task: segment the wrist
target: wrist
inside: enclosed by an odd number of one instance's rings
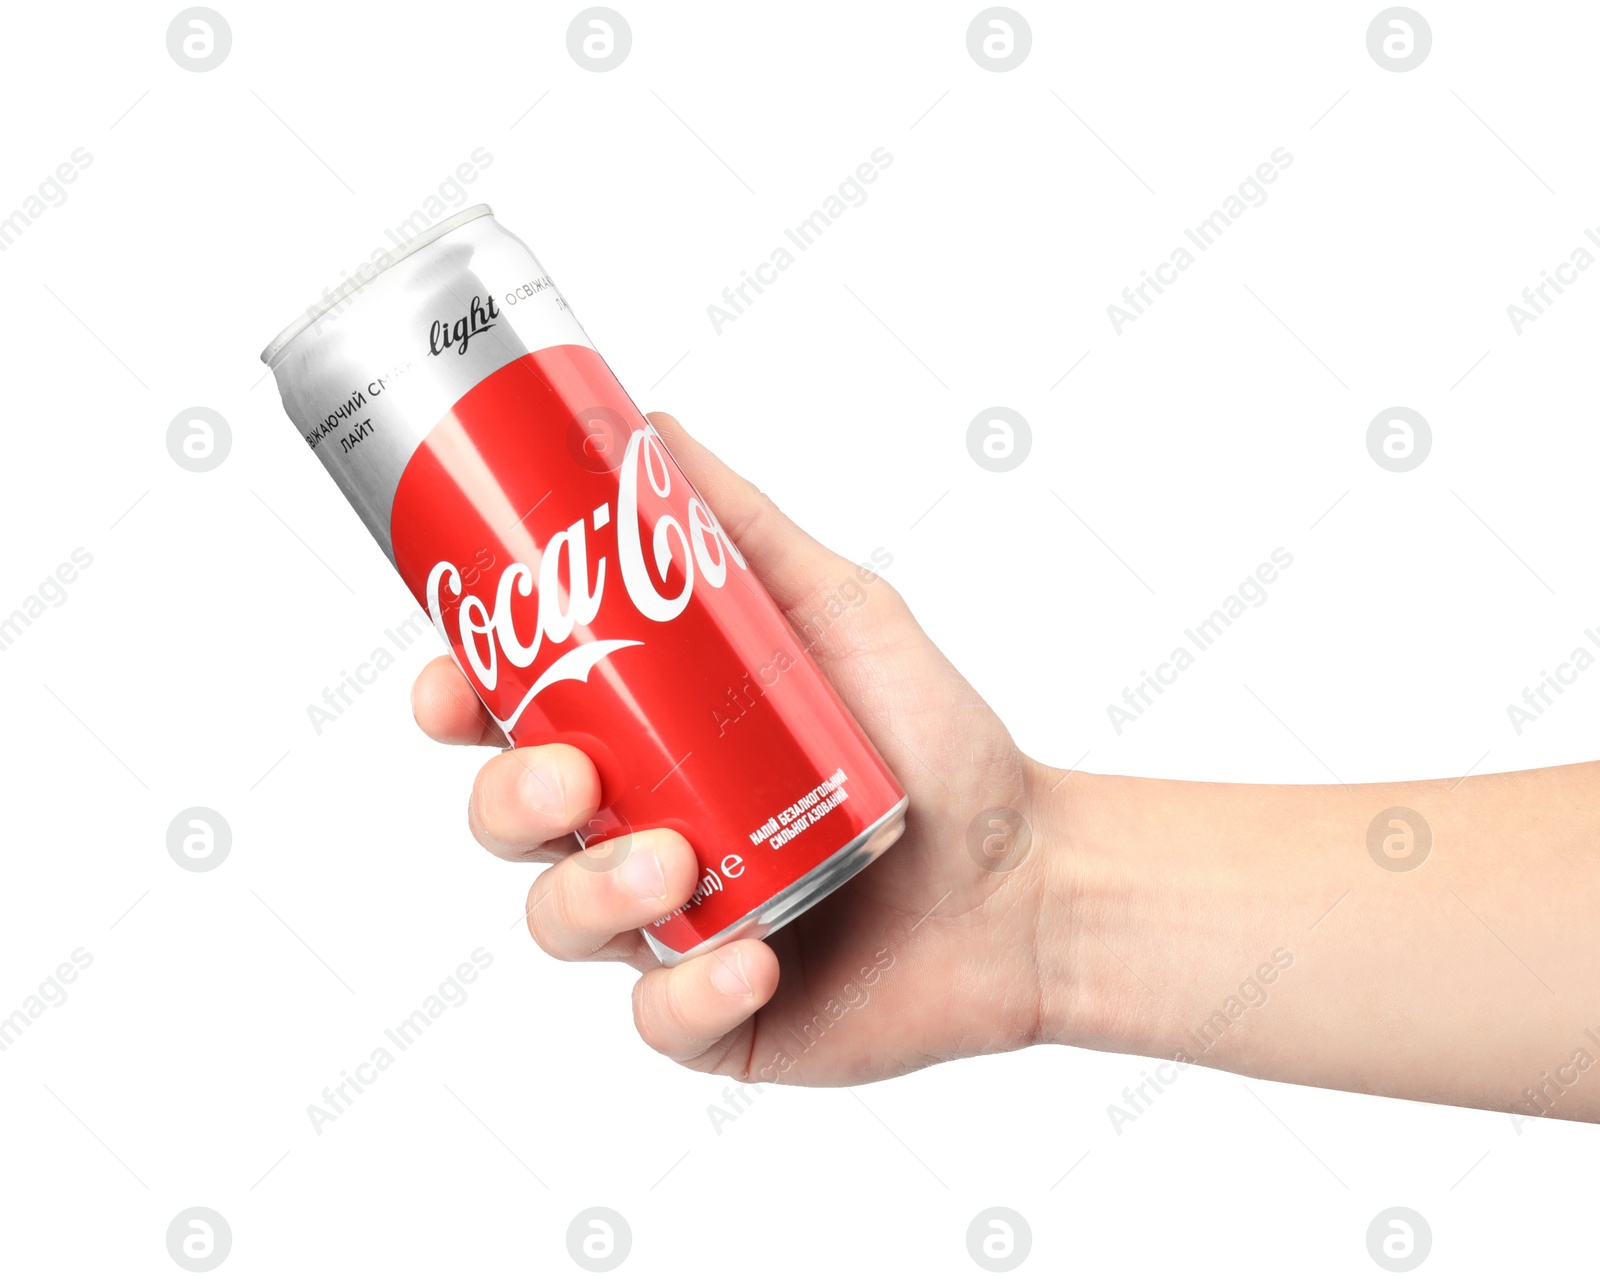
[[[1129,833],[1118,833],[1115,817],[1117,787],[1135,781],[1034,765],[1031,783],[1035,870],[1039,898],[1037,955],[1041,993],[1040,1041],[1128,1053],[1163,1054],[1156,1046],[1161,1020],[1153,984],[1143,973],[1149,948],[1147,929],[1164,914],[1154,901],[1155,887],[1145,881],[1150,865],[1125,846]]]
[[[1196,1062],[1223,1069],[1296,1080],[1309,1068],[1294,1058],[1318,1032],[1328,997],[1312,996],[1355,961],[1341,953],[1312,957],[1336,947],[1325,934],[1313,950],[1309,933],[1372,866],[1359,839],[1379,802],[1359,789],[1238,785],[1103,776],[1047,770],[1040,795],[1041,973],[1049,991],[1040,1039],[1089,1048]],[[1355,909],[1347,909],[1339,924],[1362,938]],[[1392,895],[1415,888],[1385,885]]]

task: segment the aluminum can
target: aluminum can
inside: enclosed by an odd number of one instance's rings
[[[644,930],[654,954],[670,965],[737,938],[766,936],[840,886],[891,846],[904,830],[906,795],[733,541],[596,351],[561,294],[526,247],[481,205],[458,213],[375,261],[287,329],[263,351],[289,416],[431,619],[489,713],[515,747],[567,743],[591,757],[601,779],[601,809],[579,837],[586,846],[659,826],[682,833],[697,854],[700,876],[692,898]]]

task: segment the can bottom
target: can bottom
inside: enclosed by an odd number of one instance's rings
[[[739,939],[767,937],[829,895],[884,853],[903,835],[908,798],[904,799],[844,847],[820,863],[783,891],[707,940],[680,954],[645,932],[645,938],[654,955],[665,965],[672,966]]]

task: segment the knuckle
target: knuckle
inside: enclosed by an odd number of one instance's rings
[[[702,1052],[691,1064],[695,1069],[709,1074],[727,1076],[740,1081],[749,1081],[753,1075],[750,1065],[750,1048],[735,1029],[725,1035]]]
[[[469,831],[481,846],[487,849],[493,849],[484,818],[484,775],[481,769],[470,787],[467,805],[467,820]]]
[[[565,864],[557,864],[539,876],[530,891],[527,914],[528,927],[535,942],[546,954],[557,960],[567,961],[581,959],[584,954],[581,942],[583,936],[570,878]]]
[[[503,801],[503,757],[495,757],[486,763],[475,777],[472,793],[472,803],[481,842],[491,847],[496,843],[502,843],[506,827],[506,817]]]
[[[775,501],[769,495],[746,482],[750,492],[750,503],[739,512],[726,531],[736,546],[740,546],[748,540],[757,529],[773,520],[782,518],[782,513]]]
[[[633,1020],[637,1033],[646,1044],[655,1047],[654,1030],[654,1015],[651,1007],[653,999],[649,992],[652,987],[651,975],[646,975],[636,982],[632,991],[631,1002]]]
[[[669,971],[654,971],[640,979],[633,990],[633,1015],[636,1029],[644,1042],[663,1054],[668,1054],[682,1022],[674,985],[667,976]]]
[[[874,575],[865,588],[867,610],[877,618],[905,612],[907,607],[904,597],[890,581],[880,575]]]

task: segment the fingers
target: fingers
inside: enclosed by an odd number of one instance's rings
[[[506,751],[488,761],[475,778],[468,809],[469,828],[482,846],[503,859],[531,861],[573,848],[575,843],[565,841],[558,851],[548,848],[560,838],[565,838],[594,814],[600,798],[600,780],[589,757],[569,746],[558,744]]]
[[[632,994],[635,1024],[646,1044],[677,1061],[705,1071],[720,1071],[729,1062],[740,1075],[748,1057],[749,1019],[776,992],[779,976],[778,960],[770,947],[753,939],[736,942],[670,969],[657,965],[638,931],[681,905],[694,892],[698,869],[692,849],[679,833],[659,828],[594,846],[551,867],[535,881],[528,898],[527,919],[530,932],[541,948],[557,960],[624,960],[645,971]]]
[[[694,440],[673,417],[662,412],[647,415],[672,454],[781,609],[789,610],[800,606],[817,591],[834,589],[854,567],[799,528],[759,489],[732,470],[707,448]]]
[[[439,656],[429,662],[416,679],[412,692],[413,713],[418,725],[428,736],[441,743],[456,745],[506,746],[506,739],[476,695],[466,677],[450,656]]]
[[[527,920],[530,932],[542,950],[559,960],[633,959],[645,945],[636,930],[671,913],[693,894],[699,875],[695,856],[687,841],[673,830],[657,829],[590,846],[585,852],[563,859],[538,877],[528,895]],[[632,938],[617,938],[628,931]]]
[[[748,1052],[749,1029],[741,1026],[774,994],[780,973],[776,956],[766,943],[754,940],[735,942],[672,968],[658,968],[645,973],[635,986],[633,1000],[635,1024],[645,1043],[676,1061],[707,1071],[718,1071],[726,1061]],[[742,1074],[742,1063],[734,1074]]]

